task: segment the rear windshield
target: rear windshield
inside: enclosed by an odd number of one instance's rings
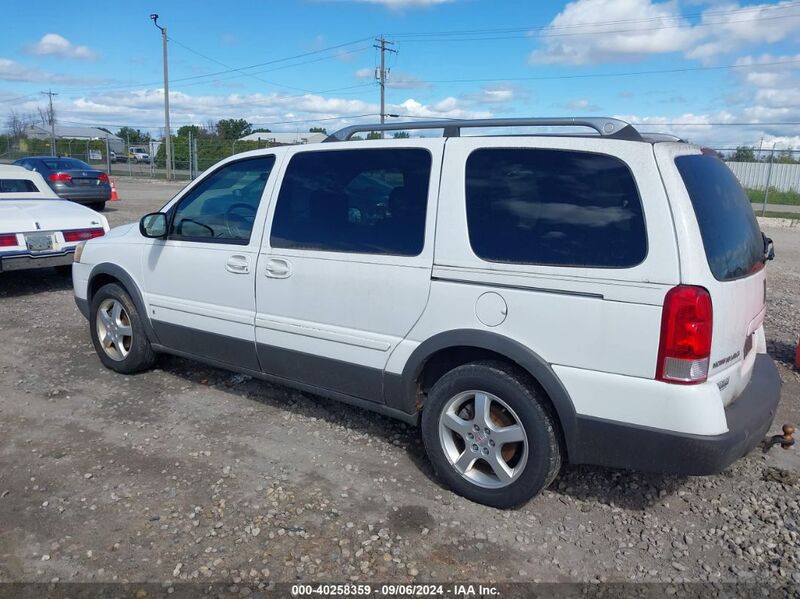
[[[0,194],[31,193],[35,193],[39,191],[32,181],[25,179],[0,179]]]
[[[735,176],[721,160],[715,156],[703,154],[676,157],[675,162],[691,200],[698,223],[710,269],[717,280],[726,281],[747,276],[764,258],[764,242],[750,202]]]
[[[59,158],[61,159],[53,158],[55,159],[42,159],[48,169],[60,171],[67,170],[88,170],[94,168],[89,165],[77,159]]]

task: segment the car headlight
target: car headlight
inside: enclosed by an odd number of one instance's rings
[[[85,242],[79,242],[75,247],[73,258],[73,262],[79,263],[81,260],[81,258],[84,246],[85,246]]]

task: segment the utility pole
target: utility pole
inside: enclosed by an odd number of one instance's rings
[[[376,73],[376,78],[379,82],[380,86],[380,123],[384,124],[386,115],[385,108],[385,87],[388,71],[385,67],[385,53],[388,51],[396,54],[397,50],[391,48],[387,48],[387,44],[394,45],[394,43],[385,39],[382,34],[379,38],[375,38],[378,43],[373,46],[380,50],[380,67]],[[382,130],[380,133],[381,139],[385,136]]]
[[[53,96],[57,96],[59,94],[51,91],[53,90],[49,90],[46,92],[40,92],[43,94],[49,96],[49,107],[48,118],[50,126],[51,134],[51,155],[56,157],[56,147],[55,124],[55,117],[53,105]]]
[[[162,35],[163,65],[164,89],[165,119],[165,136],[164,140],[165,144],[166,164],[166,180],[172,180],[172,160],[171,133],[169,115],[169,79],[168,74],[167,39],[167,28],[159,26],[157,22],[159,15],[154,13],[149,16],[153,21],[155,26],[161,31]]]

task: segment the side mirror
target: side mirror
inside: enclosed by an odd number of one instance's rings
[[[140,233],[145,237],[150,238],[162,238],[166,237],[167,231],[167,215],[164,213],[157,212],[159,213],[151,213],[142,217],[139,224]]]

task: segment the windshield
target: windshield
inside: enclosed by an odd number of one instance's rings
[[[46,158],[42,160],[48,169],[57,171],[70,170],[92,170],[91,166],[77,159],[65,158]]]
[[[726,281],[748,276],[764,259],[764,242],[749,199],[736,178],[727,166],[716,156],[704,154],[676,157],[675,162],[691,200],[698,223],[710,269],[717,280]]]

